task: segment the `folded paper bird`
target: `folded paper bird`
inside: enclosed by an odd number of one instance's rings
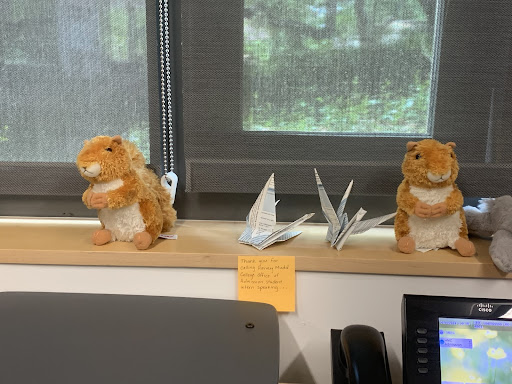
[[[353,180],[351,181],[344,194],[337,211],[335,211],[330,201],[323,185],[316,169],[315,170],[315,175],[321,204],[323,213],[329,224],[326,240],[330,242],[332,247],[336,247],[337,250],[340,250],[350,235],[359,234],[363,233],[376,226],[394,217],[397,212],[375,218],[362,221],[367,211],[362,208],[349,220],[347,213],[344,212],[345,206],[353,185]]]
[[[278,230],[274,231],[276,223],[276,206],[279,201],[275,202],[275,193],[274,174],[272,174],[251,209],[246,219],[246,228],[238,240],[241,243],[251,245],[260,250],[274,243],[287,240],[300,234],[302,231],[290,231],[314,215],[314,213],[307,214]]]

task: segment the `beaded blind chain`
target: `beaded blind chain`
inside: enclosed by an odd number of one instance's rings
[[[159,26],[160,70],[161,104],[163,152],[164,168],[164,173],[174,172],[173,136],[172,127],[172,115],[171,104],[172,100],[171,77],[171,63],[169,33],[169,11],[168,0],[159,0]]]
[[[172,123],[172,103],[171,70],[170,40],[169,23],[169,9],[168,0],[159,0],[159,33],[160,67],[160,84],[161,90],[160,94],[161,108],[161,114],[162,118],[161,123],[162,131],[164,174],[161,179],[161,184],[170,190],[172,204],[174,202],[178,180],[177,176],[174,172],[174,153]]]

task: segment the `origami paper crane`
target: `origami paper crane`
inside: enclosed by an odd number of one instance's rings
[[[350,235],[361,234],[395,216],[396,212],[394,213],[362,221],[362,219],[367,212],[362,207],[349,221],[347,213],[344,212],[345,206],[353,185],[353,179],[349,184],[344,194],[337,211],[335,211],[330,201],[323,185],[316,169],[315,170],[315,175],[321,204],[323,213],[329,224],[326,240],[330,242],[332,247],[336,247],[337,250],[340,250]]]
[[[276,206],[275,195],[274,174],[272,174],[251,209],[246,219],[246,228],[238,240],[241,243],[251,245],[260,250],[261,250],[274,243],[284,241],[299,235],[302,231],[290,231],[314,215],[314,213],[307,214],[295,221],[278,230],[274,231],[276,223]]]

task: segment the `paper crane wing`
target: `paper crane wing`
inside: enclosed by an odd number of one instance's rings
[[[267,236],[271,234],[276,224],[276,212],[274,174],[272,174],[265,185],[251,209],[248,216],[248,226],[250,226],[252,230],[251,237]]]
[[[326,241],[330,241],[332,243],[339,233],[342,227],[340,220],[330,201],[323,185],[316,169],[314,169],[316,181],[320,199],[322,211],[325,217],[329,224],[328,231],[326,237]]]
[[[358,221],[360,222],[355,223],[354,228],[354,229],[351,234],[359,234],[363,233],[376,226],[392,218],[396,215],[396,212],[394,213],[366,220]]]

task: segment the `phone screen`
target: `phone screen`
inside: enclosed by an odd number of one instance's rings
[[[512,322],[505,320],[488,320],[453,318],[439,318],[439,337],[441,376],[441,384],[512,384]]]

